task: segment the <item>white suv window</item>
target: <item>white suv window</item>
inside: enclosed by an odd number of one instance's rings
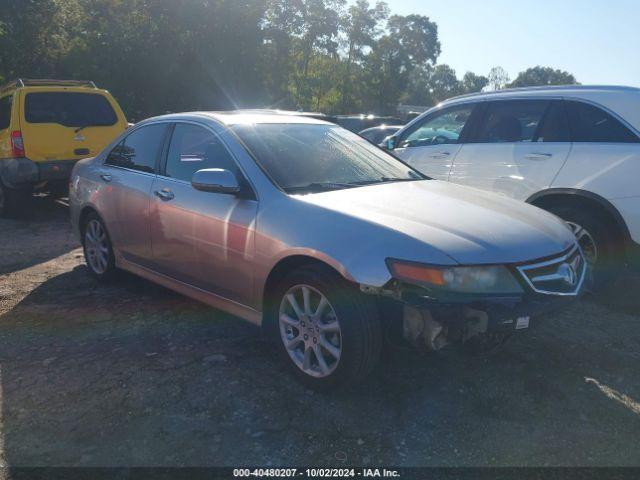
[[[538,141],[538,131],[552,102],[543,100],[508,100],[506,101],[497,101],[489,103],[478,132],[477,139],[478,143],[506,143]]]
[[[573,142],[620,143],[637,143],[640,141],[634,133],[611,115],[602,109],[592,105],[583,102],[573,101],[566,101],[567,112],[571,129]]]
[[[454,144],[459,143],[460,136],[472,113],[475,105],[471,104],[451,108],[427,117],[424,121],[415,125],[404,135],[397,147],[406,148],[446,144]]]

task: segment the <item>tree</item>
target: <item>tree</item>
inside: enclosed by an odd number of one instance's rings
[[[388,33],[380,38],[367,59],[366,65],[368,80],[373,96],[370,102],[370,107],[381,112],[390,112],[394,110],[407,86],[412,71],[417,68],[425,68],[434,64],[440,53],[440,44],[438,40],[437,25],[427,17],[418,15],[410,15],[406,16],[392,15],[387,22]]]
[[[501,66],[496,66],[491,69],[488,76],[488,88],[491,90],[500,90],[505,88],[509,82],[510,79],[508,74]]]
[[[515,80],[508,86],[513,87],[543,86],[547,85],[567,85],[578,84],[575,77],[571,74],[565,71],[548,67],[536,66],[519,73]]]
[[[462,80],[463,89],[465,93],[473,93],[482,91],[489,83],[489,79],[485,76],[479,75],[469,71],[470,72],[466,72]]]
[[[61,62],[67,54],[72,39],[81,34],[82,18],[84,12],[78,0],[4,0],[0,12],[0,23],[3,32],[0,53],[0,75],[10,78],[24,76],[24,71],[33,76],[59,75]]]
[[[458,80],[454,69],[445,64],[440,64],[434,68],[430,76],[429,82],[434,103],[438,103],[452,97],[465,93],[464,84]]]
[[[353,64],[361,62],[364,57],[364,48],[372,49],[382,32],[382,22],[388,18],[389,14],[388,5],[384,2],[377,2],[372,9],[367,0],[359,0],[349,7],[346,15],[341,24],[345,39],[346,57],[341,88],[341,106],[344,111],[356,107],[357,102],[352,96],[352,86],[355,80],[353,76]]]

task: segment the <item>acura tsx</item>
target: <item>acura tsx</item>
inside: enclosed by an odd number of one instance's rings
[[[395,332],[420,349],[436,350],[450,344],[527,329],[536,318],[580,295],[588,266],[570,228],[559,218],[533,206],[474,189],[432,180],[351,132],[318,119],[279,115],[224,112],[172,114],[143,121],[126,131],[98,156],[78,162],[73,171],[70,188],[71,220],[83,246],[89,273],[101,280],[110,280],[121,268],[266,328],[290,369],[312,388],[324,388],[366,377],[380,359],[383,338]]]

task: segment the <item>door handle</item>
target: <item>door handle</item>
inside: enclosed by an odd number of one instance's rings
[[[173,192],[166,188],[158,191],[154,191],[154,194],[161,199],[161,200],[166,201],[172,200],[175,196]]]
[[[100,177],[104,182],[110,182],[112,180],[112,176],[108,174],[101,174]]]
[[[541,153],[533,152],[535,153],[530,153],[525,155],[525,158],[532,160],[541,160],[550,158],[554,155],[550,153]]]
[[[437,159],[441,159],[446,158],[450,156],[450,153],[448,152],[436,152],[429,156],[432,158]]]

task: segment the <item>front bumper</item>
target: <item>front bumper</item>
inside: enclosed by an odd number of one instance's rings
[[[480,312],[487,317],[487,332],[516,330],[517,318],[528,317],[533,318],[565,308],[577,300],[577,296],[567,297],[530,293],[525,295],[510,297],[488,297],[483,299],[461,303],[439,303],[413,295],[408,295],[403,298],[404,304],[417,309],[430,311],[432,316],[443,323],[449,324],[467,316],[472,312]]]
[[[35,162],[26,158],[11,158],[0,160],[0,177],[5,185],[12,187],[17,187],[47,181],[67,180],[70,176],[73,168],[77,160],[61,160],[41,162]]]
[[[397,290],[396,303],[401,309],[402,336],[416,347],[428,350],[437,350],[449,344],[462,343],[476,336],[484,334],[508,334],[526,330],[535,325],[541,316],[565,308],[577,300],[579,296],[560,296],[540,294],[532,292],[510,297],[461,298],[458,302],[440,302],[426,295],[421,295],[419,289],[401,287]]]

